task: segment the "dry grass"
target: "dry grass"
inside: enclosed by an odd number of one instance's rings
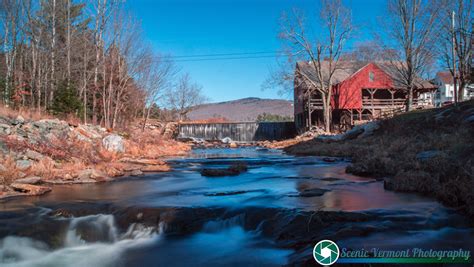
[[[177,155],[182,154],[190,150],[190,146],[186,144],[178,142],[174,140],[164,138],[157,133],[157,131],[147,131],[143,132],[139,130],[136,130],[131,133],[129,138],[126,143],[126,148],[127,156],[136,157],[153,158],[157,158],[165,156]]]
[[[401,115],[391,119],[381,122],[380,130],[372,137],[331,143],[326,143],[314,140],[287,147],[286,151],[295,154],[335,156],[352,157],[352,165],[346,170],[359,175],[385,177],[391,177],[390,188],[394,190],[424,193],[435,197],[447,205],[461,208],[474,217],[474,193],[472,189],[474,185],[474,144],[473,140],[474,130],[473,123],[469,124],[463,121],[470,114],[474,114],[474,101],[462,103],[459,108],[447,107],[440,109],[425,111],[417,111]],[[427,160],[420,160],[416,158],[418,153],[431,150],[439,151],[439,155]],[[438,115],[443,112],[442,118]]]
[[[2,190],[4,190],[8,187],[5,187],[10,184],[14,181],[19,178],[21,172],[17,169],[16,164],[14,157],[10,155],[6,155],[2,160],[2,164],[4,168],[0,171],[0,182],[3,186]]]
[[[47,112],[35,109],[26,108],[16,109],[11,109],[11,108],[0,105],[0,116],[5,117],[12,118],[12,119],[17,117],[20,115],[24,118],[28,120],[52,119],[54,117],[50,115]]]
[[[52,142],[39,141],[39,142],[35,144],[31,143],[26,140],[21,140],[17,139],[12,136],[2,136],[0,139],[10,150],[23,152],[29,149],[40,153],[48,156],[54,159],[61,160],[65,159],[69,157],[67,150],[65,150],[67,143],[64,139],[62,140],[57,139]]]
[[[18,118],[16,117],[21,116],[26,120],[31,121],[36,121],[46,119],[54,119],[58,118],[67,122],[71,125],[78,125],[83,121],[76,116],[72,114],[60,117],[51,115],[47,111],[41,110],[35,108],[31,108],[23,107],[18,109],[14,109],[7,107],[3,105],[0,105],[0,117],[6,117],[12,119]]]
[[[41,177],[46,180],[49,180],[55,178],[57,173],[57,169],[55,167],[55,162],[49,158],[45,158],[34,164],[33,165],[29,172],[32,175]]]

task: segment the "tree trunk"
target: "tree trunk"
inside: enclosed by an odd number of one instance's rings
[[[56,40],[56,0],[52,0],[53,6],[52,23],[52,27],[51,48],[51,73],[50,90],[49,101],[52,102],[54,97],[55,83],[55,52],[56,44],[55,46]]]
[[[312,125],[311,116],[312,113],[311,108],[311,98],[312,97],[308,96],[307,107],[308,105],[308,120],[307,118],[308,126],[308,130],[311,130]]]
[[[411,111],[413,108],[413,88],[412,86],[408,88],[408,99],[406,107],[406,111]]]
[[[332,115],[330,103],[327,102],[329,101],[323,100],[324,102],[324,112],[323,110],[324,116],[324,127],[326,132],[330,132],[331,131],[331,127]]]
[[[146,126],[146,124],[148,120],[150,115],[151,107],[147,109],[145,107],[146,111],[144,114],[145,115],[144,118],[143,126],[142,131],[144,131]],[[145,114],[146,112],[146,116]]]
[[[71,72],[71,25],[70,16],[71,4],[71,0],[67,0],[67,84],[68,88],[70,86]]]
[[[96,109],[97,105],[97,101],[95,89],[92,93],[92,122],[95,126],[97,123],[97,111]]]
[[[466,83],[464,79],[459,79],[458,84],[459,88],[458,89],[458,101],[461,102],[464,100],[464,90]]]

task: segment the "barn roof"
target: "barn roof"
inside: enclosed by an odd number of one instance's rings
[[[360,62],[354,61],[340,61],[338,68],[334,73],[333,78],[333,83],[337,84],[347,79],[357,72],[363,68],[368,65]],[[394,86],[398,88],[404,88],[402,73],[400,70],[403,69],[403,63],[399,62],[383,61],[378,61],[376,62],[371,62],[379,67],[393,79]],[[302,72],[307,76],[316,81],[318,80],[315,73],[313,66],[309,62],[305,61],[297,62],[297,69]],[[430,82],[419,77],[415,78],[415,86],[419,89],[432,89],[437,87]],[[321,62],[323,71],[324,78],[328,78],[328,61]]]
[[[363,67],[362,63],[358,63],[351,61],[340,61],[338,68],[334,73],[333,78],[333,84],[337,84],[347,79],[353,74]],[[316,74],[313,67],[309,62],[305,61],[297,62],[297,69],[315,81],[318,81]],[[322,61],[321,66],[322,70],[327,72],[323,72],[324,78],[325,79],[327,78],[329,73],[327,71],[329,68],[329,61]]]
[[[396,88],[406,88],[404,81],[403,73],[404,73],[403,69],[405,68],[405,64],[401,62],[386,61],[374,62],[378,66],[393,79],[393,83]],[[414,84],[417,89],[434,89],[438,87],[429,81],[418,76],[414,78]]]

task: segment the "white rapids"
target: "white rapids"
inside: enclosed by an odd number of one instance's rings
[[[0,266],[75,266],[79,267],[102,266],[119,266],[122,253],[128,249],[146,246],[155,242],[160,238],[164,227],[161,223],[158,230],[138,224],[132,224],[125,233],[120,234],[116,226],[113,215],[108,215],[101,214],[79,217],[70,219],[70,222],[64,238],[62,247],[56,250],[52,249],[46,244],[40,241],[25,237],[13,236],[8,236],[0,240]],[[95,240],[91,241],[87,241],[83,238],[83,234],[93,233]]]

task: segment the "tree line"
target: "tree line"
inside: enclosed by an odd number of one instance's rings
[[[412,109],[414,92],[417,80],[425,76],[437,65],[455,74],[459,85],[458,98],[462,97],[464,88],[473,81],[472,68],[472,47],[473,41],[472,0],[388,0],[386,8],[387,13],[377,27],[373,41],[362,43],[349,51],[348,44],[356,39],[359,27],[353,23],[351,10],[345,6],[341,0],[320,0],[317,12],[311,11],[317,16],[306,16],[305,11],[296,9],[283,14],[280,21],[281,31],[279,35],[284,45],[284,60],[280,62],[280,67],[273,72],[267,83],[276,86],[293,89],[294,76],[299,76],[309,89],[304,94],[305,99],[314,94],[321,96],[323,108],[324,128],[329,132],[332,122],[332,109],[330,104],[333,93],[331,89],[335,82],[335,72],[343,67],[342,63],[346,61],[368,62],[381,60],[391,64],[395,72],[397,81],[407,93],[407,111]],[[296,61],[308,61],[311,69],[310,73],[294,68]]]
[[[143,37],[140,25],[134,17],[126,11],[122,0],[96,0],[86,1],[62,0],[0,0],[1,27],[0,32],[1,51],[0,58],[0,102],[5,106],[17,109],[28,109],[60,115],[74,115],[86,123],[99,124],[108,128],[114,128],[125,125],[137,118],[149,119],[153,110],[159,102],[180,119],[184,119],[191,106],[199,104],[206,100],[199,85],[193,82],[188,74],[182,74],[169,55],[156,54]]]

